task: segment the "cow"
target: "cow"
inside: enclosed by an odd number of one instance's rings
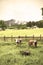
[[[32,46],[34,41],[33,40],[29,40],[28,44],[30,45],[28,46]]]
[[[30,51],[20,51],[21,54],[26,56],[31,54]]]
[[[16,44],[19,44],[19,39],[16,39]]]
[[[37,40],[29,40],[28,44],[30,45],[28,46],[33,46],[37,47]]]
[[[16,39],[16,44],[21,44],[22,40],[23,39],[20,38]]]

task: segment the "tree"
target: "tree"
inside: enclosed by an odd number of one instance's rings
[[[7,27],[4,21],[2,20],[0,20],[0,28],[2,28],[2,30],[5,30]]]
[[[27,28],[28,27],[32,27],[32,25],[31,21],[30,21],[26,23]]]
[[[41,21],[38,21],[35,23],[37,27],[38,26],[39,28],[43,28],[43,20],[39,20]]]
[[[35,21],[32,21],[32,26],[35,26]]]

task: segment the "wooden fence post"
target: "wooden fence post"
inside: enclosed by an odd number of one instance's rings
[[[33,41],[34,39],[34,34],[33,36]]]
[[[40,35],[40,41],[41,39],[41,33]]]
[[[6,37],[4,35],[3,39],[4,37],[4,41],[6,41]]]

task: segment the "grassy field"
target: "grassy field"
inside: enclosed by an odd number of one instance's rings
[[[16,41],[11,42],[5,41],[0,41],[0,65],[43,65],[43,41],[38,41],[38,45],[37,48],[33,47],[29,47],[27,41],[25,39],[20,46],[19,44],[18,47],[15,42]],[[18,35],[22,36],[26,36],[24,35],[30,36],[35,35],[36,36],[40,36],[40,33],[43,37],[43,28],[38,29],[40,28],[36,29],[29,29],[25,30],[27,29],[21,30],[17,30],[11,29],[13,30],[8,30],[8,29],[4,31],[0,31],[0,37],[7,36],[12,36],[10,35],[16,36],[20,36]],[[22,50],[27,51],[25,50],[30,51],[31,54],[28,56],[23,55],[19,52]]]
[[[22,44],[17,46],[15,43],[15,42],[8,43],[6,42],[0,43],[0,65],[43,65],[43,40],[42,42],[38,41],[38,45],[37,48],[33,47],[29,47],[26,41],[23,41]],[[19,52],[22,50],[26,50],[30,51],[31,54],[28,56],[23,55]]]
[[[12,36],[10,35],[15,36],[27,36],[25,35],[29,36],[33,36],[32,35],[36,36],[40,36],[40,33],[43,37],[43,28],[39,28],[35,29],[27,29],[27,30],[25,29],[21,30],[23,29],[19,30],[9,29],[11,30],[7,29],[4,31],[0,31],[0,34],[1,38],[3,36]]]

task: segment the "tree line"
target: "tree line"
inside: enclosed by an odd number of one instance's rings
[[[43,28],[43,20],[39,20],[41,21],[35,21],[37,22],[34,21],[30,22],[32,21],[27,22],[26,25],[27,27],[31,27],[36,26],[40,28]]]
[[[27,29],[28,27],[32,28],[30,27],[36,26],[40,28],[43,28],[43,20],[37,21],[30,21],[25,23],[27,24],[20,24],[16,23],[10,26],[7,25],[9,24],[5,24],[7,23],[3,20],[0,20],[0,28],[3,30],[8,29],[6,28],[11,29]]]

